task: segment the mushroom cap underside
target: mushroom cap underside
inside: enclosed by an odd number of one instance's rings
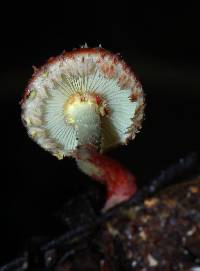
[[[25,91],[24,99],[22,101],[22,119],[28,131],[29,136],[42,147],[49,152],[61,159],[65,156],[69,156],[76,150],[78,143],[75,126],[67,122],[65,116],[64,111],[67,101],[73,100],[73,96],[88,97],[95,97],[98,108],[105,110],[101,116],[101,125],[100,129],[101,137],[101,152],[118,144],[126,144],[129,139],[133,139],[140,128],[143,117],[144,101],[143,91],[140,83],[133,72],[119,56],[111,53],[101,48],[81,48],[70,52],[65,52],[59,56],[54,58],[50,58],[47,63],[35,71]]]

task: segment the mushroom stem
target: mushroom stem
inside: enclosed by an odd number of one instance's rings
[[[114,206],[122,202],[128,200],[132,196],[133,196],[137,189],[135,177],[132,174],[116,161],[105,156],[97,152],[95,148],[91,146],[81,146],[77,155],[76,159],[78,167],[85,173],[106,186],[107,193],[107,197],[105,205],[102,211],[105,211]]]
[[[78,95],[68,102],[65,108],[65,116],[67,121],[74,125],[77,134],[78,144],[77,149],[74,153],[74,156],[77,162],[78,167],[85,173],[106,186],[107,192],[107,198],[105,206],[103,210],[105,211],[113,206],[130,198],[136,191],[135,177],[118,163],[117,162],[106,157],[99,153],[101,138],[101,117],[99,107],[94,98],[89,96],[86,99]]]
[[[97,149],[100,149],[101,135],[101,126],[100,128],[101,122],[100,117],[99,108],[96,102],[95,97],[88,95],[88,97],[87,97],[79,95],[72,97],[72,101],[68,102],[67,103],[64,109],[65,118],[68,123],[74,126],[75,130],[76,130],[78,143],[78,147],[84,145],[91,145],[96,146]]]

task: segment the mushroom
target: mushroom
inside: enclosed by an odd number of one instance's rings
[[[107,199],[104,210],[108,209],[119,203],[128,199],[135,193],[136,189],[135,177],[118,163],[106,157],[102,153],[111,147],[121,144],[127,144],[130,139],[134,139],[135,135],[141,127],[141,122],[143,118],[144,98],[142,87],[133,72],[121,58],[119,55],[115,55],[100,47],[96,48],[89,48],[86,46],[69,52],[64,52],[59,56],[54,58],[50,58],[45,65],[35,71],[25,91],[25,94],[21,104],[22,108],[22,119],[30,137],[43,148],[48,151],[59,159],[63,159],[66,156],[71,156],[75,158],[78,166],[82,171],[107,186]]]

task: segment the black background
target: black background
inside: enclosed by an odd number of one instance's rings
[[[1,66],[0,80],[1,102],[1,161],[0,200],[0,264],[12,259],[22,250],[30,237],[34,235],[56,235],[58,230],[51,221],[52,215],[66,200],[86,191],[92,184],[91,180],[78,171],[73,160],[69,159],[58,161],[30,140],[21,122],[19,102],[21,98],[25,87],[33,72],[32,65],[39,66],[45,62],[49,57],[58,55],[64,50],[68,51],[87,42],[88,46],[94,47],[99,45],[116,53],[120,53],[127,62],[133,67],[141,81],[146,95],[146,115],[141,133],[137,135],[136,139],[127,146],[112,150],[107,154],[120,161],[136,175],[140,186],[159,171],[179,158],[199,148],[200,131],[199,127],[200,109],[200,79],[199,52],[200,48],[199,31],[200,25],[199,20],[198,7],[191,4],[177,6],[167,4],[160,7],[148,7],[146,3],[137,4],[133,1],[132,6],[127,3],[116,4],[110,7],[103,2],[93,3],[87,6],[83,3],[75,2],[72,6],[67,3],[63,4],[59,2],[49,3],[45,7],[41,7],[41,3],[31,2],[27,6],[18,3],[1,9]]]

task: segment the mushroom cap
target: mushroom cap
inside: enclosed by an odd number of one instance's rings
[[[118,144],[127,144],[129,139],[134,139],[135,135],[141,127],[141,123],[143,118],[144,104],[144,94],[140,83],[131,69],[119,56],[99,47],[100,48],[82,48],[76,49],[71,52],[65,52],[54,58],[50,58],[47,63],[40,68],[36,70],[28,84],[21,104],[22,108],[22,119],[30,137],[43,148],[51,153],[61,159],[65,156],[71,156],[76,149],[78,144],[75,127],[66,121],[64,114],[64,108],[68,99],[77,94],[89,94],[96,95],[106,106],[107,114],[101,117],[101,152]]]

